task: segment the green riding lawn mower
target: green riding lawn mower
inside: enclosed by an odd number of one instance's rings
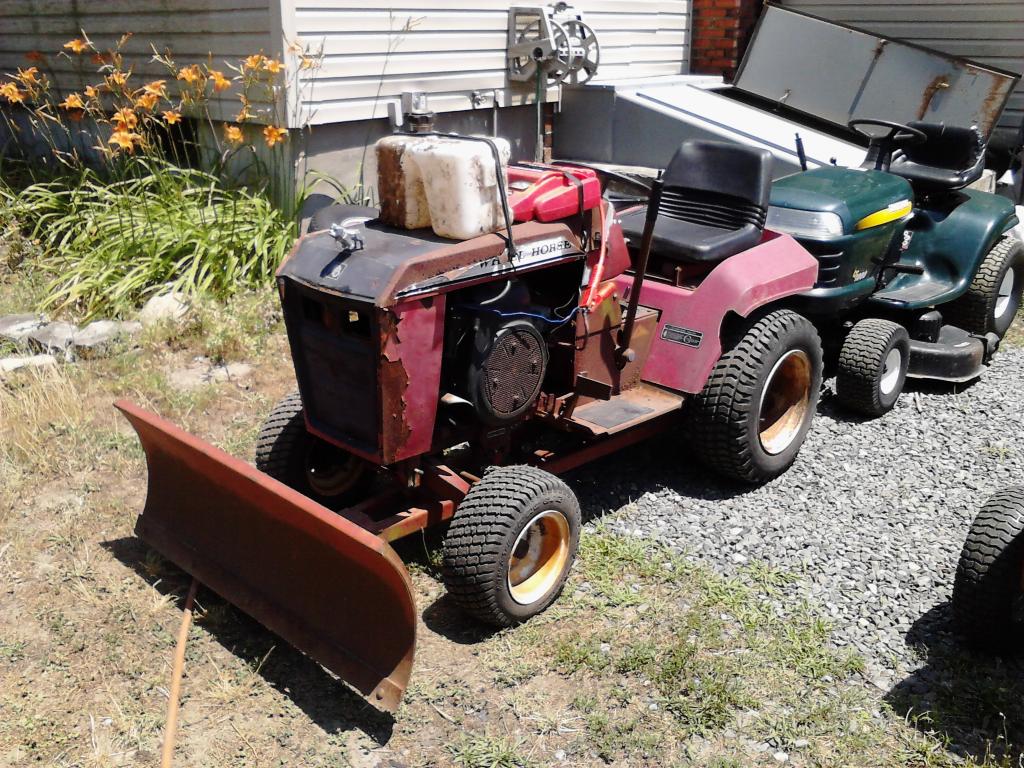
[[[825,345],[826,363],[835,373],[837,401],[851,410],[873,418],[893,408],[908,376],[963,383],[979,376],[1012,323],[1024,289],[1024,254],[1021,243],[1009,231],[1018,223],[1011,200],[967,187],[984,172],[985,143],[977,129],[918,122],[904,124],[872,119],[850,121],[849,128],[869,138],[866,162],[858,169],[824,166],[779,179],[773,185],[766,227],[792,235],[819,260],[819,277],[814,289],[800,296],[794,309],[816,322]]]

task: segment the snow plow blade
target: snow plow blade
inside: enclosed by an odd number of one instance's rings
[[[139,436],[147,458],[149,477],[146,505],[136,524],[136,534],[158,552],[361,692],[373,705],[388,711],[396,711],[408,682],[415,648],[416,609],[407,572],[393,549],[383,540],[250,466],[162,419],[124,400],[114,404],[127,417]]]

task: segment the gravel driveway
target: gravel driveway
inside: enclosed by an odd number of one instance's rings
[[[622,508],[614,526],[626,534],[655,538],[686,551],[722,571],[731,572],[748,562],[761,561],[800,577],[785,589],[791,597],[808,599],[833,620],[835,642],[856,647],[867,659],[869,674],[883,688],[921,663],[905,636],[917,620],[949,599],[957,558],[972,517],[987,496],[1001,486],[1024,480],[1024,349],[1004,349],[977,383],[957,388],[911,382],[893,412],[878,420],[860,421],[835,407],[828,384],[809,436],[795,465],[782,477],[755,491],[728,485],[694,465],[686,450],[670,436],[580,471],[573,481],[586,510]]]

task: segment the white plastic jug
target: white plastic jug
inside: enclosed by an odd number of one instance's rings
[[[377,163],[377,190],[380,206],[380,219],[388,225],[408,229],[415,229],[430,226],[430,216],[420,170],[407,151],[412,145],[423,141],[424,137],[397,135],[383,138],[377,142],[375,148]]]
[[[498,230],[505,226],[498,183],[498,172],[504,179],[511,148],[507,140],[499,138],[493,139],[498,149],[501,163],[500,170],[496,168],[493,154],[489,145],[479,141],[466,141],[444,137],[425,137],[406,147],[403,159],[410,158],[418,168],[429,211],[430,224],[437,235],[457,239],[467,239]]]

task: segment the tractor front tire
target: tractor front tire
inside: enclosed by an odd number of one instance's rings
[[[504,628],[522,622],[546,609],[560,593],[576,555],[581,527],[581,515],[578,501],[566,484],[554,475],[534,467],[518,465],[491,469],[472,487],[457,509],[443,543],[443,577],[448,593],[463,611],[488,624]]]
[[[981,335],[994,333],[1001,339],[1009,328],[1020,306],[1024,284],[1024,245],[1013,236],[1003,236],[987,253],[966,292],[941,310],[946,321],[970,333]]]
[[[982,650],[999,652],[1017,650],[1024,635],[1019,609],[1024,593],[1022,578],[1024,571],[1024,485],[1000,490],[985,504],[976,517],[967,536],[959,561],[954,582],[952,605],[954,627],[971,646]]]
[[[748,483],[763,483],[781,474],[793,463],[806,436],[819,398],[822,378],[822,347],[817,331],[811,322],[793,311],[780,309],[760,314],[746,320],[723,340],[723,353],[703,389],[688,405],[688,426],[699,459],[711,469],[731,478]]]
[[[279,401],[262,425],[257,440],[255,463],[258,469],[321,504],[335,509],[342,508],[363,500],[373,484],[375,474],[368,462],[307,432],[300,393],[294,391]]]
[[[838,401],[849,409],[869,417],[878,417],[892,409],[899,398],[906,380],[910,354],[909,335],[903,326],[887,320],[871,318],[858,321],[846,336],[838,359],[836,391]]]

